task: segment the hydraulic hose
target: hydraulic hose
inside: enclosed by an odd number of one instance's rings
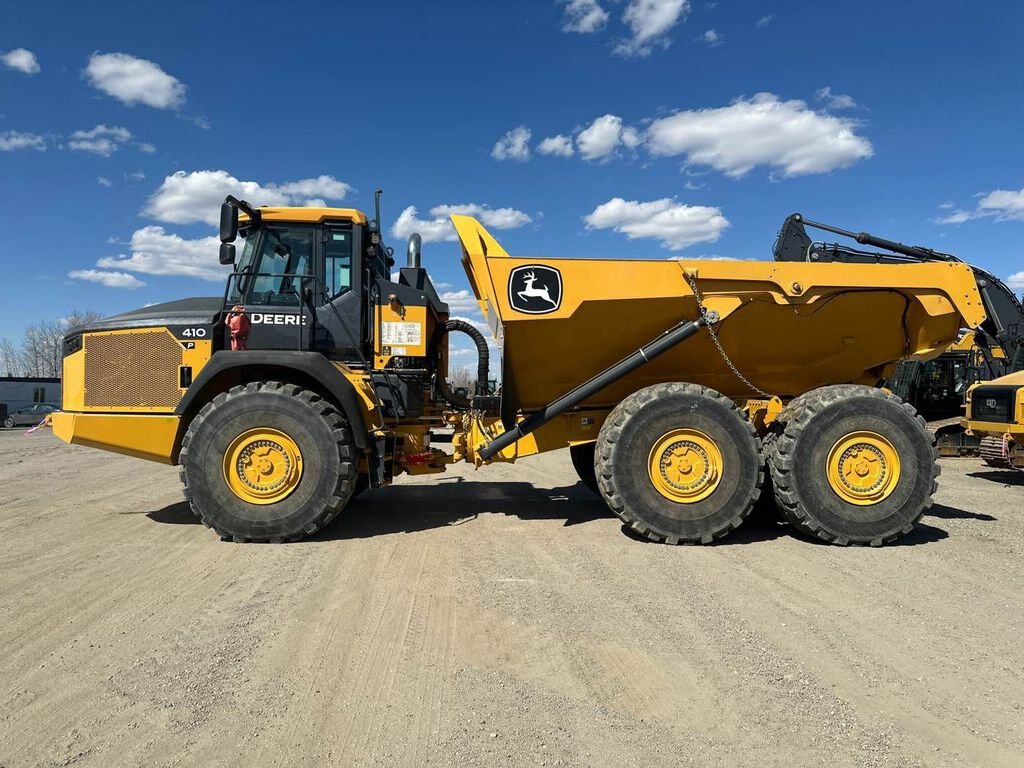
[[[460,320],[450,320],[439,326],[432,340],[432,345],[431,357],[437,366],[440,358],[441,341],[451,332],[461,332],[469,336],[474,342],[477,348],[478,362],[476,389],[476,394],[482,394],[486,393],[489,376],[489,350],[486,340],[481,332],[470,323]],[[471,400],[455,394],[444,376],[438,371],[436,382],[439,391],[444,400],[456,408],[467,409],[472,407]]]

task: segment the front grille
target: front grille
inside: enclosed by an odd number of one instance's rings
[[[971,395],[971,418],[978,421],[989,422],[1008,423],[1012,422],[1013,404],[1016,387],[984,386],[974,389]]]
[[[85,406],[108,408],[174,408],[181,398],[179,386],[179,368],[182,362],[182,347],[169,332],[163,329],[144,329],[125,333],[87,334],[84,339],[85,357]]]

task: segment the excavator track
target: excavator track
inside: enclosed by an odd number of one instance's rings
[[[933,438],[942,457],[970,457],[979,455],[979,450],[976,439],[966,435],[962,426],[962,416],[926,422],[928,431]]]
[[[981,439],[980,450],[980,456],[985,463],[992,467],[1007,469],[1013,469],[1014,467],[1007,453],[1004,439],[1000,437],[986,436]]]

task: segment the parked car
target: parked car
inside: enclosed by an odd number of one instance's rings
[[[4,427],[11,428],[21,426],[34,426],[40,423],[49,414],[59,410],[59,406],[51,403],[37,403],[32,405],[26,406],[9,412],[4,422]]]

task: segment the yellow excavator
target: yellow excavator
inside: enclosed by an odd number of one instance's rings
[[[742,524],[770,476],[775,501],[791,524],[810,535],[831,543],[882,545],[909,532],[930,503],[938,474],[934,439],[913,407],[878,387],[904,358],[934,359],[966,329],[989,324],[984,274],[955,258],[790,216],[776,243],[772,262],[530,258],[510,255],[472,216],[452,216],[461,261],[486,323],[501,347],[501,395],[491,394],[488,342],[474,325],[451,317],[421,262],[420,237],[409,238],[407,264],[392,276],[393,252],[382,243],[378,195],[375,221],[354,209],[255,207],[229,196],[221,207],[220,262],[231,267],[222,296],[171,301],[75,328],[64,339],[63,407],[52,422],[62,440],[179,466],[186,497],[197,517],[227,540],[288,541],[314,534],[340,514],[354,494],[386,487],[398,474],[432,474],[463,460],[481,467],[568,446],[581,478],[635,534],[667,543],[712,543]],[[452,333],[468,334],[479,353],[476,391],[456,393],[448,383],[448,339]],[[910,253],[913,263],[867,263],[866,251],[809,240],[806,226],[837,232],[894,254]]]

